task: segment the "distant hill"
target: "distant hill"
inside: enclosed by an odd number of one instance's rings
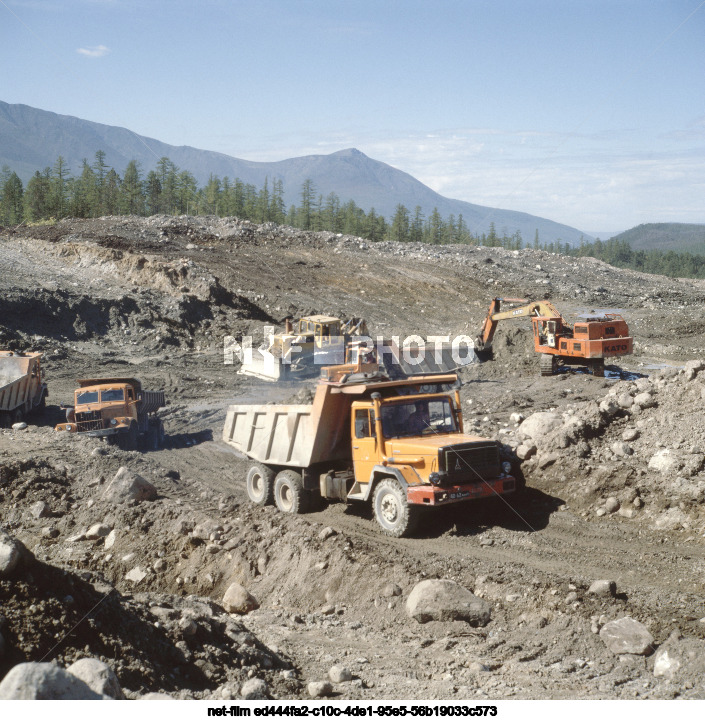
[[[705,224],[663,223],[652,223],[640,225],[614,236],[616,240],[626,240],[633,250],[655,250],[681,252],[689,252],[696,255],[705,255]]]
[[[62,155],[74,174],[80,173],[83,159],[93,162],[96,151],[105,151],[105,162],[121,175],[131,159],[139,162],[144,174],[155,167],[159,158],[166,156],[180,168],[190,171],[202,186],[211,175],[240,179],[261,188],[266,180],[282,179],[286,205],[299,204],[301,187],[305,180],[312,179],[317,193],[325,197],[334,191],[343,203],[352,200],[365,211],[372,209],[390,219],[398,204],[403,204],[412,214],[418,205],[428,218],[435,207],[444,218],[462,215],[472,233],[488,232],[493,222],[498,235],[520,232],[525,243],[532,243],[537,229],[542,244],[561,239],[564,243],[579,244],[581,236],[592,241],[592,236],[569,226],[517,211],[491,208],[441,196],[408,174],[371,158],[353,148],[326,155],[305,156],[274,162],[256,162],[239,159],[220,153],[183,146],[172,146],[155,139],[140,136],[127,129],[93,122],[16,104],[0,103],[0,166],[9,165],[26,184],[35,171],[53,166],[58,156]]]

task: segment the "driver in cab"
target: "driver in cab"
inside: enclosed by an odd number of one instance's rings
[[[407,422],[407,426],[410,432],[420,435],[425,430],[430,428],[430,416],[427,402],[416,402],[415,409],[408,417]]]

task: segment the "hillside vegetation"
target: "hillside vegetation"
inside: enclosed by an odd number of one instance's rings
[[[634,251],[645,250],[652,250],[682,252],[687,252],[697,255],[705,255],[705,224],[667,223],[641,224],[613,237],[618,241],[626,241]]]

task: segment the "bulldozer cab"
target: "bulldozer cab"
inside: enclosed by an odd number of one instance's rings
[[[319,346],[327,341],[332,337],[337,337],[341,335],[341,324],[339,319],[333,317],[321,316],[312,316],[303,318],[295,322],[292,329],[292,333],[301,337],[301,342],[314,342]]]

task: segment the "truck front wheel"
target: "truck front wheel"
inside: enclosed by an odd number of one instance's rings
[[[400,537],[409,535],[418,527],[419,515],[419,508],[409,505],[405,491],[397,480],[392,478],[386,478],[378,483],[375,489],[373,497],[373,509],[375,518],[384,534],[393,537]]]
[[[256,505],[263,506],[271,504],[273,500],[273,489],[275,473],[271,469],[264,465],[259,463],[254,463],[249,469],[246,480],[246,488],[249,499]]]
[[[130,425],[128,430],[121,432],[118,436],[118,445],[122,450],[131,451],[136,450],[138,445],[139,435],[137,424],[133,422]]]
[[[303,482],[300,474],[290,469],[286,469],[277,474],[274,484],[274,500],[277,507],[281,512],[288,513],[305,513],[308,509],[309,494],[303,487]]]

